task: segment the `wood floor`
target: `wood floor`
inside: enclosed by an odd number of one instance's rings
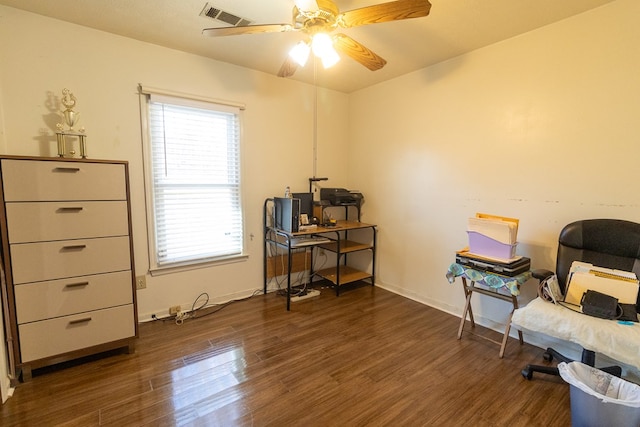
[[[34,379],[17,387],[13,397],[0,407],[0,426],[87,426],[102,425],[131,426],[463,426],[570,426],[569,387],[559,378],[540,375],[527,382],[519,373],[525,363],[541,363],[543,350],[509,339],[504,359],[498,359],[498,345],[468,333],[457,341],[458,318],[381,289],[362,285],[343,291],[338,298],[330,289],[323,289],[320,297],[292,304],[292,312],[286,312],[284,296],[259,295],[231,304],[211,314],[186,321],[181,325],[160,321],[142,324],[135,354],[115,354],[60,369],[34,370]],[[478,328],[488,334],[499,334]]]

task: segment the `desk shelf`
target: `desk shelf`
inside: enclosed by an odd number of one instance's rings
[[[348,253],[353,252],[370,249],[374,247],[370,244],[353,241],[348,240],[344,240],[340,242],[340,253]],[[338,252],[338,242],[329,243],[318,245],[318,247],[335,253]]]
[[[372,273],[361,271],[345,265],[341,265],[337,268],[333,267],[324,269],[316,272],[316,274],[330,281],[335,285],[338,286],[357,281],[372,278]]]

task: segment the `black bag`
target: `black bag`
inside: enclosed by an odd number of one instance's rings
[[[629,304],[619,303],[619,307],[621,308],[621,316],[617,320],[625,321],[638,322],[638,315],[637,310],[635,304]]]
[[[614,297],[592,290],[587,290],[583,295],[581,302],[582,310],[583,313],[591,316],[610,320],[618,318],[622,312],[618,310],[618,299]]]

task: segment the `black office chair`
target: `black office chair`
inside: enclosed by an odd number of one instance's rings
[[[556,273],[560,287],[565,293],[567,276],[573,261],[581,261],[590,263],[596,266],[635,272],[640,278],[640,224],[624,220],[608,219],[592,219],[574,222],[565,226],[560,233],[556,265]],[[522,371],[522,375],[527,379],[531,379],[534,372],[559,375],[557,367],[533,365],[527,365]],[[551,348],[547,348],[543,356],[546,361],[551,361],[555,358],[560,361],[567,363],[573,361]],[[588,349],[583,349],[581,362],[591,366],[595,366],[595,352]],[[555,274],[548,270],[533,270],[533,277],[541,281]],[[621,369],[618,365],[599,369],[620,377]],[[636,311],[640,306],[640,295],[636,304]]]

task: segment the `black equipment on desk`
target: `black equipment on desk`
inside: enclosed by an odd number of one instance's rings
[[[299,232],[300,210],[300,199],[284,197],[274,197],[275,223],[275,228],[289,232]]]
[[[456,254],[456,263],[457,263],[470,268],[509,277],[513,277],[523,273],[530,269],[530,258],[526,257],[521,257],[509,262],[504,262],[476,257],[468,253],[463,252]]]
[[[322,201],[328,201],[330,205],[339,206],[358,206],[362,203],[363,196],[360,192],[353,192],[343,188],[322,188],[320,193],[320,197]]]
[[[313,208],[314,204],[313,197],[313,193],[292,193],[292,198],[300,200],[300,225],[307,225],[314,215]],[[305,214],[308,222],[304,222],[302,219]]]

